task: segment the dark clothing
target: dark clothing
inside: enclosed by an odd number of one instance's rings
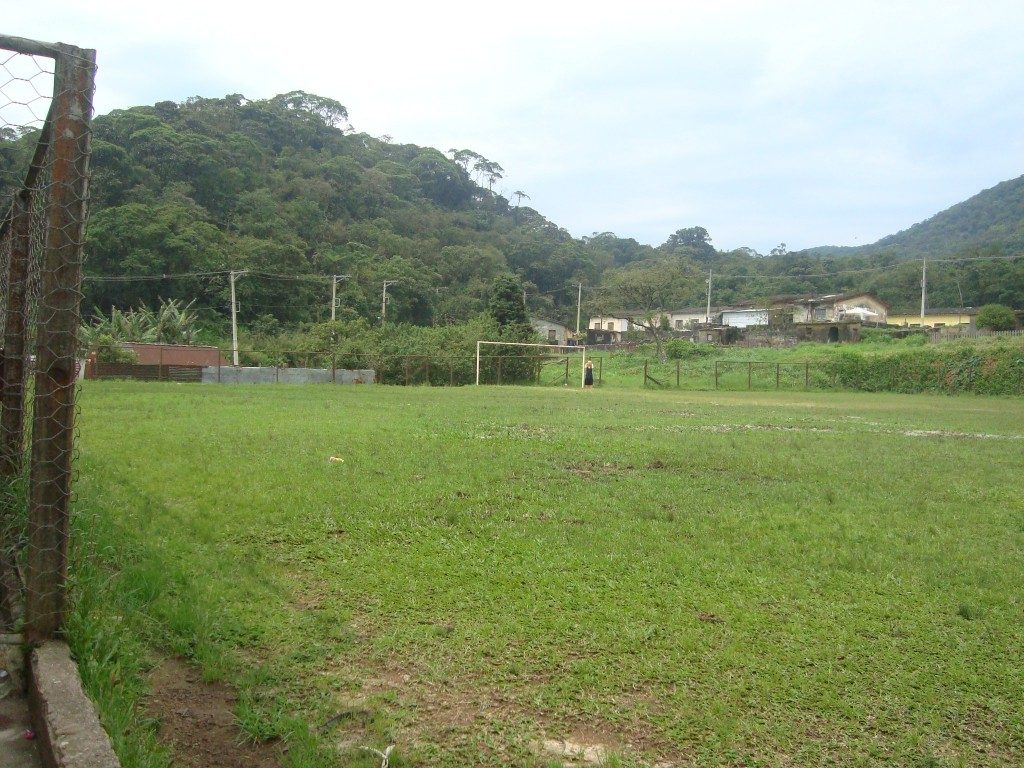
[[[591,387],[594,383],[593,368],[586,368],[584,376],[584,384]]]

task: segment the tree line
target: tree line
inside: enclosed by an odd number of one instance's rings
[[[574,324],[578,283],[586,286],[584,314],[631,309],[652,301],[667,306],[702,306],[708,270],[714,273],[713,304],[723,305],[777,294],[867,290],[901,310],[918,302],[920,264],[911,245],[882,241],[875,250],[788,253],[783,243],[764,256],[747,247],[723,253],[714,247],[710,233],[700,226],[682,227],[656,247],[606,232],[575,238],[530,206],[527,191],[502,192],[503,166],[469,149],[440,151],[355,131],[346,108],[333,99],[297,91],[255,101],[238,94],[120,109],[94,120],[91,199],[85,266],[87,276],[178,275],[165,279],[86,282],[83,308],[87,315],[175,301],[191,307],[211,333],[225,334],[229,309],[227,270],[250,270],[251,278],[236,281],[240,324],[261,332],[284,331],[329,319],[329,275],[339,275],[337,302],[342,319],[380,322],[382,281],[389,280],[388,320],[422,326],[468,323],[486,310],[497,278],[513,274],[526,290],[530,314]],[[945,257],[966,259],[931,269],[929,292],[933,307],[995,303],[1024,307],[1024,261],[965,261],[980,256],[1006,256],[1019,247],[1009,220],[1024,196],[1020,185],[1011,185],[997,195],[999,223],[988,228],[982,243],[952,247]],[[35,141],[33,132],[0,131],[0,200],[8,200]],[[927,228],[914,242],[934,241]],[[985,219],[973,205],[971,221]]]

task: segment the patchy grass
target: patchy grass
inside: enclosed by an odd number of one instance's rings
[[[1016,765],[1024,762],[1022,596],[1024,577],[1024,402],[1008,399],[819,393],[709,393],[520,388],[252,387],[86,383],[82,396],[74,577],[76,605],[69,630],[89,687],[118,737],[126,767],[160,765],[151,748],[153,724],[139,721],[140,675],[162,655],[184,655],[239,689],[238,721],[252,740],[283,739],[288,766],[374,766],[380,760],[361,748],[396,745],[392,766],[559,765],[544,743],[579,745],[613,765]]]

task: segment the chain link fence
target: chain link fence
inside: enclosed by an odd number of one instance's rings
[[[76,362],[95,62],[94,51],[0,35],[0,322],[3,344],[0,354],[0,537],[0,565],[7,621],[16,622],[23,607],[25,641],[33,642],[56,636],[63,623],[74,446]]]

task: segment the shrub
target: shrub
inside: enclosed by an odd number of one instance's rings
[[[101,334],[93,338],[93,343],[96,349],[96,357],[97,361],[102,363],[133,364],[137,362],[138,358],[137,353],[133,350],[122,346],[110,336]]]
[[[665,350],[666,354],[669,359],[678,359],[682,360],[706,357],[714,355],[718,350],[717,345],[711,344],[696,343],[688,340],[680,339],[673,339],[665,343]]]
[[[904,348],[885,354],[864,354],[851,349],[844,350],[824,362],[824,369],[838,387],[866,391],[967,393],[1009,395],[1024,395],[1024,350],[1018,345],[959,345],[942,347]]]
[[[994,331],[1009,330],[1016,328],[1016,319],[1014,313],[1011,308],[998,304],[987,304],[980,308],[976,319],[976,323],[979,328],[989,329]]]

